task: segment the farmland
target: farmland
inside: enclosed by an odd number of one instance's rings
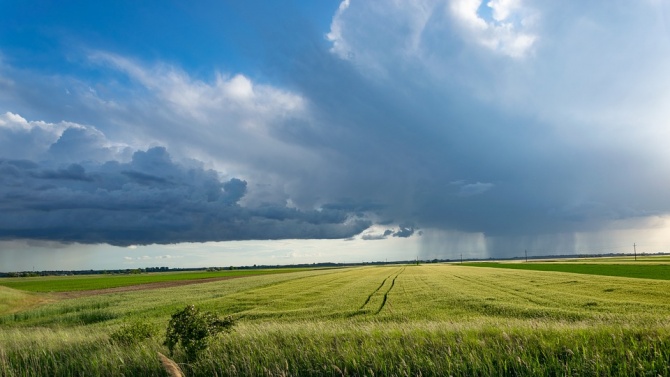
[[[176,281],[240,277],[255,275],[261,275],[282,273],[300,271],[300,269],[288,269],[260,269],[194,272],[152,273],[147,274],[99,275],[69,276],[53,276],[34,278],[8,278],[0,279],[0,286],[34,292],[66,292],[87,290],[106,289],[144,284]]]
[[[621,264],[609,263],[605,264],[585,263],[550,263],[532,262],[530,263],[468,263],[467,266],[500,268],[522,270],[549,271],[574,273],[583,274],[625,277],[651,279],[670,280],[670,264]]]
[[[217,337],[201,357],[188,363],[178,351],[173,357],[189,375],[445,375],[670,375],[670,281],[571,273],[433,264],[427,265],[364,267],[261,275],[175,287],[94,295],[67,300],[56,294],[29,292],[0,287],[0,305],[19,307],[0,316],[0,375],[164,375],[155,352],[167,352],[162,344],[169,315],[189,304],[223,315],[231,315],[238,321],[232,332]],[[154,329],[154,335],[128,347],[110,342],[110,334],[127,324],[140,322]]]

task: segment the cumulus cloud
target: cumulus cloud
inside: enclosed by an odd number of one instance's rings
[[[479,0],[452,0],[449,5],[449,9],[453,18],[461,27],[464,37],[470,39],[491,50],[516,58],[524,57],[532,48],[538,37],[532,30],[537,17],[534,12],[523,7],[520,0],[492,0],[488,2]],[[492,9],[490,19],[483,18],[480,10],[483,5]]]
[[[43,122],[39,121],[35,122],[29,122],[19,115],[11,112],[6,112],[0,115],[0,149],[5,156],[11,156],[18,159],[33,159],[42,157],[48,152],[48,147],[58,139],[63,131],[68,128],[76,129],[81,126],[74,124],[62,123],[56,124]]]
[[[393,233],[393,237],[407,238],[411,236],[415,233],[415,231],[414,227],[409,226],[405,225],[401,225],[399,230]]]
[[[65,121],[54,123],[39,121],[28,121],[19,115],[11,112],[0,114],[0,156],[16,159],[43,160],[55,160],[63,162],[78,162],[84,159],[101,162],[112,159],[128,157],[130,152],[128,145],[110,142],[103,133],[94,127]]]

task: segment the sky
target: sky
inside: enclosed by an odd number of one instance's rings
[[[162,266],[183,267],[424,259],[499,258],[532,255],[631,252],[670,252],[670,30],[670,2],[664,0],[565,2],[543,0],[357,1],[200,1],[194,4],[172,1],[5,1],[0,4],[0,271],[59,269],[102,269]]]

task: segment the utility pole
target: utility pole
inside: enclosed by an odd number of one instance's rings
[[[634,259],[636,262],[636,245],[634,242]]]
[[[528,262],[527,250],[523,250],[525,251],[525,261]]]
[[[461,263],[462,265],[463,261],[462,253],[460,255]]]

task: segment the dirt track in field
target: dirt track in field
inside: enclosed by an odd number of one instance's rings
[[[183,280],[148,283],[136,285],[103,289],[80,291],[63,292],[55,293],[54,295],[61,298],[75,298],[114,293],[118,293],[138,291],[174,287],[219,281],[248,277],[246,276],[230,276],[226,277],[208,278],[201,279]],[[252,277],[256,275],[248,275]]]

